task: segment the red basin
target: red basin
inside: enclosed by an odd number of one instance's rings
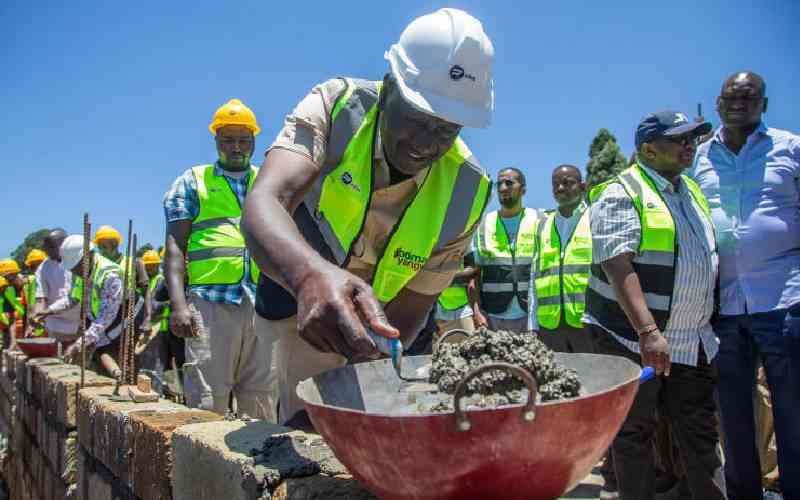
[[[466,411],[472,427],[467,431],[458,431],[454,413],[415,413],[407,406],[392,400],[402,387],[387,359],[340,368],[301,382],[297,389],[312,422],[339,459],[364,486],[380,498],[390,500],[508,499],[543,500],[556,498],[577,485],[600,460],[621,426],[638,389],[640,367],[621,357],[581,354],[558,355],[559,360],[577,371],[584,387],[579,398],[538,404],[533,422],[522,420],[522,405]],[[428,356],[404,358],[405,369],[415,369],[430,361]]]

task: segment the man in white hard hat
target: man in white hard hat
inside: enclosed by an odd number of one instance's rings
[[[95,349],[95,359],[99,359],[103,354],[107,354],[112,358],[116,357],[116,349],[117,341],[122,330],[122,320],[121,307],[123,296],[122,270],[120,266],[101,255],[93,249],[88,262],[91,287],[87,312],[88,324],[83,338],[88,350]],[[82,235],[69,235],[62,243],[60,249],[61,264],[64,269],[72,272],[72,287],[69,294],[53,303],[42,313],[38,314],[39,318],[60,313],[79,306],[83,295],[83,251],[84,243]],[[76,359],[82,347],[80,339],[69,347],[65,353],[67,359]],[[109,372],[106,364],[101,364]],[[119,373],[108,373],[115,376]]]
[[[439,294],[448,287],[461,266],[463,255],[488,200],[491,182],[459,136],[462,127],[487,127],[493,112],[492,63],[495,51],[480,22],[462,10],[443,9],[414,20],[385,55],[391,69],[380,82],[345,78],[330,80],[314,87],[287,118],[266,158],[244,212],[243,227],[250,251],[266,276],[260,280],[256,306],[262,333],[275,340],[281,421],[300,426],[308,423],[294,389],[299,380],[352,361],[378,357],[378,351],[367,330],[380,337],[399,338],[408,347],[422,327]]]

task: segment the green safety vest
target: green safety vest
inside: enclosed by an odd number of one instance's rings
[[[479,219],[488,200],[491,182],[462,140],[458,137],[453,146],[437,161],[430,166],[424,181],[393,229],[376,265],[371,284],[376,297],[384,303],[391,301],[424,266],[431,254],[470,230]],[[304,201],[337,264],[345,268],[353,245],[362,232],[373,188],[373,164],[375,141],[379,120],[378,99],[382,83],[347,78],[345,91],[336,102],[331,114],[331,131],[325,165]]]
[[[659,328],[664,331],[670,316],[675,276],[675,264],[678,250],[674,220],[667,205],[652,179],[637,163],[623,171],[613,179],[593,188],[590,194],[590,201],[594,202],[610,183],[620,183],[633,202],[641,223],[641,237],[637,253],[633,260],[633,266],[639,278],[646,302]],[[586,311],[606,328],[627,339],[637,340],[638,336],[630,325],[609,281],[600,264],[592,264],[590,280],[586,295]],[[682,182],[707,219],[708,223],[713,225],[707,201],[698,185],[689,177],[681,175]]]
[[[16,287],[12,284],[9,284],[4,293],[7,301],[11,304],[17,314],[18,318],[24,317],[25,312],[25,308],[17,295]]]
[[[555,223],[556,213],[552,212],[540,221],[537,233],[538,264],[534,282],[535,286],[537,309],[536,313],[539,325],[546,329],[554,330],[560,325],[563,317],[567,324],[576,328],[582,328],[582,316],[585,309],[585,292],[588,285],[592,258],[592,243],[590,229],[590,217],[588,207],[581,216],[571,237],[567,242],[562,256],[564,245],[561,240]]]
[[[4,329],[10,326],[10,319],[8,314],[5,310],[6,294],[4,289],[3,293],[0,293],[0,327],[4,328]],[[8,286],[11,287],[11,285]]]
[[[171,312],[170,306],[168,304],[163,310],[161,319],[156,321],[151,321],[154,325],[157,321],[159,324],[159,332],[165,332],[169,331],[169,319]],[[148,290],[151,295],[151,301],[152,299],[152,295],[154,291],[159,284],[160,281],[164,279],[164,277],[162,274],[158,274],[151,279],[149,283]]]
[[[122,274],[122,270],[119,265],[108,259],[94,252],[93,257],[93,268],[90,276],[90,280],[92,284],[90,292],[90,306],[89,311],[93,319],[97,318],[101,302],[100,294],[109,276],[113,273],[120,277]],[[78,276],[74,276],[70,296],[71,300],[81,302],[83,295],[83,282],[82,278]]]
[[[27,308],[27,312],[29,319],[33,314],[36,299],[36,279],[35,275],[30,275],[26,277],[23,289]],[[33,330],[33,336],[42,336],[46,333],[43,327],[38,327]]]
[[[451,286],[442,291],[438,299],[438,302],[441,307],[447,310],[454,310],[462,308],[468,304],[468,297],[466,288],[462,285],[451,285]]]
[[[525,208],[518,229],[513,247],[497,210],[487,214],[477,231],[476,248],[480,260],[481,278],[481,288],[480,292],[481,308],[492,314],[501,314],[507,309],[515,295],[524,311],[528,309],[528,290],[535,245],[536,229],[540,214],[536,209]]]
[[[188,244],[188,272],[190,285],[231,285],[240,283],[244,277],[245,269],[246,248],[245,241],[240,229],[241,207],[237,198],[224,176],[214,175],[214,165],[204,165],[191,168],[197,184],[197,192],[200,206],[198,214],[192,222],[192,230]],[[257,284],[260,272],[256,262],[250,259],[250,273],[253,282]],[[251,165],[247,193],[251,191],[258,170]]]

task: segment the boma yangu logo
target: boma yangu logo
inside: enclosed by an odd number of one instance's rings
[[[405,267],[409,267],[418,272],[424,265],[428,258],[416,255],[399,247],[395,250],[394,255],[393,255],[398,264]]]

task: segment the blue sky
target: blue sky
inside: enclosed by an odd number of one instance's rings
[[[766,118],[769,125],[800,132],[800,111],[796,94],[800,71],[800,2],[793,0],[763,2],[711,1],[676,1],[653,7],[651,2],[505,2],[501,1],[299,2],[255,1],[26,2],[0,1],[4,41],[0,46],[0,102],[5,116],[0,121],[0,150],[5,159],[0,200],[0,256],[12,251],[31,230],[61,225],[71,232],[81,231],[82,213],[89,210],[94,224],[112,224],[122,230],[132,217],[140,242],[162,243],[164,236],[162,196],[175,177],[190,166],[215,161],[215,148],[207,126],[216,107],[236,96],[255,110],[263,130],[257,138],[257,163],[275,136],[284,117],[315,83],[340,75],[380,79],[388,67],[382,55],[412,19],[444,6],[461,7],[480,19],[495,46],[496,113],[490,129],[465,131],[464,137],[484,166],[494,175],[502,166],[515,165],[525,170],[529,179],[527,205],[550,208],[549,173],[561,162],[585,166],[589,142],[599,128],[606,127],[616,134],[626,155],[632,150],[634,126],[646,112],[672,107],[692,114],[700,101],[707,117],[718,124],[713,101],[726,74],[752,68],[766,77],[771,107]]]

